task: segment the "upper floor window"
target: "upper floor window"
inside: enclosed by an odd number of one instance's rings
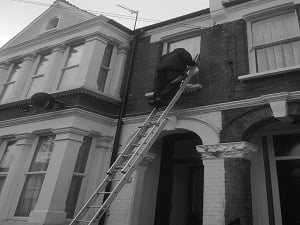
[[[169,52],[170,52],[177,48],[183,48],[187,50],[192,56],[192,58],[195,58],[196,55],[200,54],[201,36],[197,36],[195,37],[190,38],[179,40],[180,41],[169,42],[167,46],[167,51],[164,53]],[[199,77],[196,75],[195,75],[191,78],[190,83],[193,84],[198,84],[199,82]]]
[[[249,55],[250,63],[250,73],[256,73],[268,71],[274,71],[300,65],[300,33],[298,19],[294,9],[290,7],[288,8],[278,8],[276,12],[264,12],[264,17],[260,17],[260,15],[254,16],[250,19],[246,17],[248,21]],[[272,15],[274,16],[266,18],[265,15]]]
[[[3,85],[3,89],[1,95],[1,102],[5,101],[12,97],[16,84],[16,82],[19,76],[21,69],[21,63],[15,63],[9,75],[7,80]]]
[[[35,93],[42,90],[43,88],[44,81],[46,72],[47,72],[49,64],[50,56],[50,54],[46,54],[48,55],[40,55],[38,60],[39,62],[31,79],[30,85],[28,90],[26,96],[30,96],[29,97]]]
[[[28,171],[25,175],[26,175],[25,183],[15,212],[15,216],[27,217],[33,209],[38,199],[39,195],[44,179],[54,147],[54,135],[47,135],[45,136],[41,136],[38,141],[36,149]]]
[[[47,24],[45,30],[46,31],[54,29],[58,26],[59,18],[57,17],[50,19]]]
[[[62,69],[62,74],[58,87],[58,89],[62,89],[74,86],[76,86],[78,79],[78,70],[82,55],[84,47],[84,46],[85,45],[81,44],[79,45],[73,46],[69,48],[69,52],[64,66]]]
[[[102,92],[104,91],[105,86],[108,74],[110,70],[110,66],[112,55],[113,49],[113,45],[109,44],[108,44],[105,49],[103,57],[99,74],[97,82],[98,86],[98,90]]]

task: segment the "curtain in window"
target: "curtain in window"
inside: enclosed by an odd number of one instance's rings
[[[257,72],[263,72],[261,71],[272,70],[292,66],[300,64],[300,41],[283,41],[288,38],[294,37],[300,34],[297,19],[294,13],[289,13],[287,14],[281,15],[253,23],[252,26],[253,46],[267,43],[271,43],[275,41],[280,41],[280,44],[275,44],[270,47],[258,48],[256,50]]]
[[[44,178],[44,175],[33,175],[31,176],[27,176],[24,188],[22,192],[21,197],[19,201],[18,206],[15,213],[15,216],[20,216],[25,217],[29,216],[30,212],[34,207],[38,199],[39,194],[41,189]]]
[[[187,39],[186,39],[179,41],[170,43],[169,46],[169,51],[167,52],[170,52],[177,48],[184,48],[191,54],[193,58],[198,54],[200,53],[200,49],[201,37],[199,36],[191,38]]]

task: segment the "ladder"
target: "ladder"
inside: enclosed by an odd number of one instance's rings
[[[116,197],[126,183],[129,181],[132,174],[141,161],[145,158],[152,145],[163,129],[169,121],[167,117],[169,113],[183,92],[191,77],[199,71],[196,65],[186,70],[187,77],[182,82],[179,89],[168,105],[163,111],[162,113],[159,113],[159,108],[154,108],[142,126],[138,127],[137,131],[134,135],[128,142],[117,158],[108,170],[104,179],[98,186],[91,196],[70,223],[69,225],[96,225],[107,210],[112,202]],[[113,183],[114,185],[111,191],[106,191],[108,186]],[[199,55],[197,55],[193,60],[197,62]]]

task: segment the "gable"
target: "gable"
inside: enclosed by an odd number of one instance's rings
[[[2,47],[5,48],[10,47],[24,42],[33,39],[46,32],[45,30],[49,21],[55,18],[59,18],[56,28],[48,31],[49,32],[56,30],[60,30],[77,24],[96,17],[95,15],[91,14],[61,0],[58,0],[49,8],[26,27],[6,44]]]

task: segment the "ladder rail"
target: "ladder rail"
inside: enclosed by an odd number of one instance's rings
[[[182,82],[179,89],[174,96],[168,105],[154,122],[152,120],[158,112],[159,108],[154,108],[143,124],[130,139],[115,161],[110,167],[102,182],[98,185],[93,193],[73,219],[69,225],[75,225],[76,221],[78,223],[84,222],[90,225],[95,222],[100,220],[112,202],[121,190],[132,174],[136,170],[136,166],[141,162],[163,129],[167,124],[169,120],[167,117],[170,111],[183,92],[190,79],[195,73],[197,66],[195,65],[187,70],[186,74],[187,74],[186,78]],[[115,175],[116,177],[119,171],[121,175],[121,178],[116,179],[117,181],[112,191],[108,192],[103,192],[109,183],[113,182]],[[90,220],[82,220],[90,208],[97,209]],[[107,198],[104,198],[102,204],[98,206],[91,204],[100,199],[101,193],[106,193],[108,194]],[[131,149],[130,157],[126,162],[124,157]],[[195,61],[199,60],[199,55],[197,55],[194,60]],[[118,166],[125,161],[125,166]],[[117,167],[121,167],[122,169],[117,170]]]
[[[118,165],[122,160],[122,156],[127,153],[127,152],[130,148],[130,147],[135,140],[137,139],[139,134],[143,131],[144,127],[140,127],[137,132],[133,135],[124,148],[112,165],[110,167],[108,171],[107,172],[108,174],[112,172],[114,169],[114,167]],[[157,108],[154,108],[143,124],[143,126],[147,125],[151,120],[152,116],[157,112]]]
[[[94,220],[99,220],[101,217],[109,207],[115,197],[123,187],[126,182],[126,181],[132,174],[135,170],[135,165],[144,159],[141,157],[136,157],[134,165],[133,163],[122,177],[121,179],[116,185],[112,191],[112,192],[105,201],[95,214],[88,225],[90,225],[96,221]],[[141,153],[142,154],[144,154],[148,152],[156,138],[160,133],[167,123],[168,119],[166,118],[160,125],[155,133],[152,133],[153,135],[146,148],[145,147]],[[151,128],[156,130],[156,127]]]

